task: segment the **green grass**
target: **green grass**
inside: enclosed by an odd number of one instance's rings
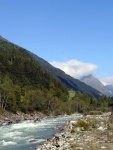
[[[72,98],[75,96],[75,91],[71,90],[69,92],[69,97]]]

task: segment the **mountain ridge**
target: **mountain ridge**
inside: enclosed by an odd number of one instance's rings
[[[21,49],[21,51],[22,51],[28,55],[29,53],[32,58],[33,56],[33,58],[37,63],[39,65],[51,75],[59,80],[64,84],[66,85],[68,89],[72,89],[76,91],[79,91],[83,93],[86,93],[93,96],[97,98],[103,95],[99,92],[99,91],[84,83],[77,79],[75,79],[72,77],[66,74],[66,73],[59,69],[52,66],[50,63],[29,51],[24,48],[21,47],[8,41],[9,40],[3,40],[6,38],[1,37],[1,41],[3,41],[9,44],[10,45],[8,46],[13,48],[13,50],[17,47]],[[0,43],[1,45],[3,44],[1,43]],[[3,46],[4,48],[4,45]],[[8,48],[7,49],[8,51]]]
[[[35,54],[34,54],[30,52],[30,53],[41,66],[43,66],[44,70],[45,69],[51,74],[55,77],[57,78],[66,85],[69,89],[74,89],[72,90],[78,91],[92,95],[95,97],[99,97],[102,96],[101,92],[100,92],[97,90],[88,85],[83,82],[82,82],[79,80],[74,78],[69,75],[68,75],[63,71],[57,68],[56,68],[53,66],[48,62],[42,58],[41,58]]]
[[[10,42],[8,40],[4,38],[0,35],[0,40],[2,40],[8,42]]]
[[[112,90],[110,90],[99,81],[99,79],[98,79],[92,75],[90,74],[86,76],[83,76],[80,80],[85,83],[94,88],[101,92],[103,95],[109,96],[113,96],[113,93],[110,91]]]

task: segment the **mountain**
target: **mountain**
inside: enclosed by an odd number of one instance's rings
[[[105,87],[111,91],[113,93],[113,85],[106,85]],[[113,94],[111,95],[113,96]]]
[[[56,80],[62,81],[58,83],[60,83],[60,84],[63,83],[68,89],[72,89],[76,91],[79,91],[83,93],[86,93],[93,96],[97,98],[101,96],[102,95],[99,91],[84,83],[77,79],[75,79],[72,77],[66,74],[61,70],[54,67],[46,61],[43,59],[34,54],[27,50],[10,42],[2,37],[0,37],[0,44],[1,54],[3,51],[4,55],[5,53],[4,58],[5,59],[5,54],[6,56],[8,60],[4,61],[2,56],[1,55],[1,60],[3,60],[4,64],[2,64],[2,68],[5,68],[6,73],[10,73],[11,78],[15,81],[17,81],[17,79],[20,84],[28,84],[38,86],[42,88],[46,87],[47,89],[47,85],[51,83],[50,82],[51,80],[55,80],[54,82],[56,83]],[[59,86],[58,85],[58,84],[55,85]],[[25,63],[24,61],[25,59]],[[13,60],[13,64],[12,62]]]
[[[97,98],[103,95],[102,94],[102,93],[88,85],[83,82],[81,82],[81,81],[70,76],[66,74],[66,73],[59,69],[54,67],[49,63],[43,59],[34,54],[30,52],[29,52],[34,58],[37,62],[38,63],[46,70],[48,70],[46,71],[52,75],[57,78],[69,88],[67,89],[72,89],[76,91],[79,91],[83,93],[86,93],[93,96]]]
[[[51,84],[56,87],[56,92],[59,87],[60,92],[67,94],[68,92],[68,90],[59,80],[52,77],[41,65],[35,61],[33,57],[31,56],[27,50],[9,42],[3,38],[0,38],[0,76],[4,81],[4,76],[7,74],[9,78],[13,81],[14,84],[17,84],[21,87],[37,88],[42,90],[45,89],[49,90]]]
[[[0,35],[0,40],[5,41],[9,42],[8,41],[8,40],[4,38]]]
[[[52,112],[55,112],[56,114],[60,112],[61,113],[68,112],[68,102],[69,92],[67,87],[61,82],[46,71],[34,58],[28,51],[23,48],[9,42],[1,38],[0,41],[0,112],[4,111],[5,110],[15,113],[17,113],[17,111],[21,111],[25,113],[30,112],[39,111],[48,114]]]
[[[86,75],[88,76],[83,76],[81,79],[81,81],[94,88],[101,92],[102,94],[108,96],[112,96],[113,94],[111,91],[112,90],[110,90],[106,87],[96,78],[92,75]]]

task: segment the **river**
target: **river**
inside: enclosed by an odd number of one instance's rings
[[[4,126],[0,127],[0,150],[34,150],[36,146],[36,145],[41,144],[46,141],[46,140],[48,137],[52,137],[54,133],[59,132],[59,128],[65,125],[65,122],[68,121],[77,119],[78,117],[82,117],[79,115],[74,115],[70,116],[65,116],[54,118],[43,118],[40,123],[34,123],[34,121],[33,120],[29,120],[21,122],[21,123]]]

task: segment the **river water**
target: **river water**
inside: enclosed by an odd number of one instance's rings
[[[71,116],[66,116],[54,118],[43,118],[40,123],[34,123],[34,121],[32,120],[23,121],[23,122],[17,124],[7,125],[9,126],[4,126],[0,127],[0,150],[34,150],[36,146],[42,144],[48,137],[52,137],[54,133],[59,132],[59,128],[65,125],[66,121],[74,120],[82,116],[78,115],[73,115]]]

